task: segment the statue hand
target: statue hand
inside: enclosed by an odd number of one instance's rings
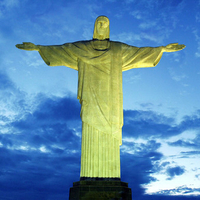
[[[33,50],[39,51],[39,50],[38,46],[32,43],[28,42],[23,42],[23,44],[16,44],[16,47],[20,49],[32,51]]]
[[[173,44],[169,44],[164,47],[163,52],[172,52],[181,50],[185,48],[186,46],[182,44],[180,45],[177,43],[171,43]]]

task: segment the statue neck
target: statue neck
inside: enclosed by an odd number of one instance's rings
[[[93,39],[91,42],[92,47],[96,50],[105,50],[109,49],[110,45],[110,41],[108,39],[104,40]]]

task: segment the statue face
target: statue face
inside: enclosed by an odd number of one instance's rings
[[[99,39],[105,39],[105,36],[107,32],[107,29],[109,25],[108,21],[107,21],[103,19],[99,19],[97,22],[97,34],[99,35]]]
[[[109,39],[109,31],[110,33],[109,26],[109,19],[107,17],[103,16],[100,16],[96,19],[95,24],[93,38],[94,39],[102,40],[107,39]]]

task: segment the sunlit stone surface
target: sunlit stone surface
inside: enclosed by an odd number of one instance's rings
[[[93,40],[82,41],[60,45],[44,46],[31,43],[25,43],[16,45],[17,48],[27,50],[37,50],[47,65],[52,66],[64,66],[69,67],[78,71],[78,92],[77,97],[81,104],[82,134],[81,174],[81,178],[116,178],[120,179],[120,152],[119,148],[122,143],[123,112],[122,91],[122,72],[133,68],[152,67],[158,64],[163,52],[171,52],[183,49],[185,46],[176,43],[154,48],[148,47],[139,48],[122,43],[109,40],[109,21],[107,17],[101,16],[96,19],[94,30]]]

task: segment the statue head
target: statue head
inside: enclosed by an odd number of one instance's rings
[[[94,39],[102,40],[109,39],[109,35],[110,31],[109,26],[109,19],[105,16],[100,16],[96,19],[95,23],[94,28],[93,40]]]

